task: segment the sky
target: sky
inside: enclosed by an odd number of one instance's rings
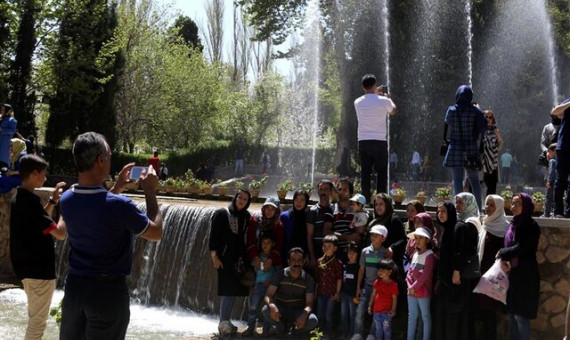
[[[171,5],[171,9],[176,10],[180,10],[182,14],[188,16],[197,23],[201,36],[203,33],[201,27],[206,27],[207,20],[205,7],[208,0],[158,0],[163,3]],[[233,35],[233,25],[232,20],[233,0],[224,0],[225,5],[224,26],[224,48],[223,57],[226,61],[231,52],[231,39]],[[278,72],[285,76],[289,75],[291,66],[290,62],[282,60],[277,60],[274,64]],[[204,44],[204,39],[202,35],[201,39]]]

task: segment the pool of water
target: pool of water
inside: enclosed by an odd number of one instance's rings
[[[188,310],[175,310],[171,308],[147,307],[131,302],[131,316],[126,338],[140,340],[149,339],[182,339],[190,337],[203,336],[207,338],[213,333],[217,332],[217,319],[210,315],[202,315]],[[8,289],[0,293],[0,339],[21,339],[25,333],[27,322],[27,316],[26,295],[22,289]],[[59,340],[59,329],[54,319],[49,316],[43,340]],[[63,291],[57,289],[52,300],[52,306],[55,307],[63,297]]]

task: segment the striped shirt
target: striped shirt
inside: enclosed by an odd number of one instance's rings
[[[364,280],[366,285],[372,286],[377,277],[378,269],[378,265],[380,261],[385,258],[386,248],[382,246],[379,250],[374,250],[374,247],[371,245],[362,249],[360,260],[360,266],[365,268]]]
[[[333,220],[333,224],[332,231],[339,234],[344,235],[355,233],[355,230],[350,227],[350,225],[354,217],[354,210],[350,204],[347,209],[343,211],[340,207],[339,203],[336,203],[333,208],[332,218]],[[338,247],[341,252],[348,246],[348,241],[339,239],[338,243]]]
[[[303,270],[298,278],[294,279],[290,276],[290,266],[277,272],[271,279],[270,284],[277,287],[275,298],[276,303],[281,306],[304,307],[306,304],[306,294],[314,294],[314,281],[312,277]]]

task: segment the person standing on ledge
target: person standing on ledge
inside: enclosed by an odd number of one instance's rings
[[[552,109],[551,114],[552,115],[561,119],[560,128],[559,126],[556,150],[556,158],[557,164],[556,169],[557,173],[554,188],[554,214],[556,218],[565,217],[570,217],[570,205],[567,197],[566,208],[565,208],[563,203],[565,190],[568,198],[570,194],[570,190],[568,186],[568,176],[570,173],[570,125],[568,121],[570,118],[570,97]]]
[[[367,200],[371,202],[371,171],[373,165],[376,172],[376,193],[387,192],[387,172],[388,156],[387,133],[387,115],[394,115],[396,112],[396,106],[391,99],[391,94],[381,86],[376,85],[376,79],[374,75],[370,74],[365,74],[362,79],[362,87],[364,91],[364,95],[356,99],[354,103],[358,122],[358,138],[361,167],[361,173],[362,193]]]
[[[146,198],[146,214],[139,210],[129,198],[119,195],[127,184],[133,163],[126,164],[119,173],[117,181],[110,192],[101,186],[104,180],[108,178],[111,165],[111,150],[103,135],[93,132],[88,132],[78,136],[73,145],[73,157],[78,170],[78,182],[61,196],[60,205],[61,217],[60,222],[66,227],[71,250],[69,256],[69,271],[65,283],[60,334],[60,340],[91,339],[124,339],[130,319],[129,294],[125,277],[131,273],[133,252],[133,236],[139,236],[150,241],[157,241],[161,239],[163,231],[162,220],[156,197],[158,181],[155,171],[151,168],[141,174],[139,181]]]

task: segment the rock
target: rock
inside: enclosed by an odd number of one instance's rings
[[[550,322],[553,328],[557,328],[565,325],[566,316],[565,313],[561,313],[555,316],[550,319]]]
[[[536,330],[540,332],[543,332],[549,328],[547,317],[545,314],[539,313],[536,319],[532,320],[531,321],[531,328]]]
[[[568,279],[564,277],[563,276],[555,285],[555,289],[557,293],[562,295],[563,296],[568,296],[570,292],[570,283]]]
[[[557,313],[559,313],[565,310],[567,305],[567,300],[558,295],[554,295],[550,297],[542,304],[542,309],[548,313],[552,314]]]
[[[546,259],[544,255],[543,251],[538,251],[536,255],[538,264],[542,264],[543,263],[547,260]]]
[[[546,251],[545,256],[549,262],[553,263],[557,263],[560,262],[570,256],[570,249],[566,249],[554,246],[550,246]]]
[[[543,293],[551,292],[553,290],[553,286],[550,282],[541,280],[540,283],[540,292]]]
[[[539,252],[541,250],[543,250],[548,246],[549,242],[547,236],[544,234],[542,232],[539,238],[538,247]]]

